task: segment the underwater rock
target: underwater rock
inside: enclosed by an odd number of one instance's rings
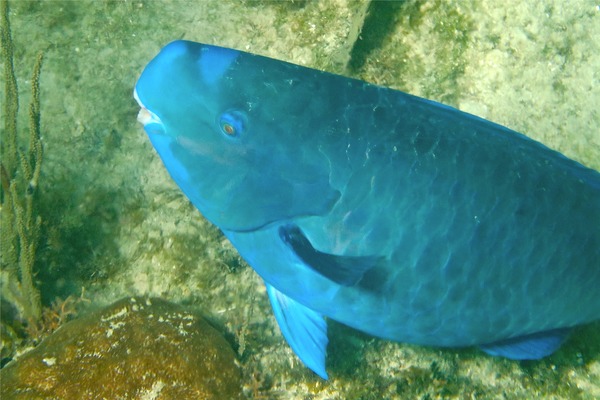
[[[134,297],[122,299],[104,309],[65,324],[34,349],[0,371],[1,388],[0,397],[4,399],[32,399],[51,398],[74,399],[107,398],[165,399],[233,399],[242,398],[241,375],[235,360],[235,354],[226,340],[202,318],[189,312],[183,307],[155,298]]]

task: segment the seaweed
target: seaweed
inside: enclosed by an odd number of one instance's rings
[[[2,133],[1,152],[1,219],[0,244],[2,250],[0,256],[0,282],[3,304],[12,306],[16,311],[14,318],[28,325],[39,323],[42,315],[40,292],[34,281],[36,253],[40,239],[41,219],[36,205],[43,155],[43,149],[40,130],[40,114],[39,81],[43,58],[43,53],[38,53],[31,80],[31,101],[29,105],[28,147],[24,150],[20,148],[20,134],[23,134],[17,123],[19,107],[19,98],[17,82],[13,61],[13,45],[9,21],[8,0],[2,0],[0,4],[1,12],[1,49],[4,62],[4,72],[5,88],[3,110],[4,129]],[[3,319],[2,326],[3,331],[12,329]]]

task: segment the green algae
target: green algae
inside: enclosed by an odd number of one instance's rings
[[[280,335],[260,280],[216,230],[201,218],[168,177],[135,118],[138,109],[131,95],[133,84],[143,67],[168,40],[183,38],[234,47],[309,66],[345,74],[442,101],[524,132],[595,168],[600,168],[598,97],[598,44],[592,38],[598,35],[600,13],[582,3],[565,8],[558,1],[540,5],[509,3],[492,7],[484,2],[407,1],[390,8],[374,4],[371,13],[389,13],[387,31],[377,31],[376,22],[365,23],[365,41],[358,50],[350,40],[350,27],[358,25],[353,13],[360,4],[341,1],[332,2],[260,3],[222,2],[16,2],[11,15],[19,51],[16,64],[27,68],[34,53],[32,42],[48,48],[42,85],[43,128],[47,152],[43,213],[49,215],[45,229],[45,256],[50,272],[39,277],[48,296],[78,293],[83,285],[96,305],[109,303],[118,296],[141,294],[160,296],[201,308],[238,344],[247,395],[274,398],[329,398],[368,399],[393,398],[594,398],[600,396],[599,324],[579,330],[557,355],[534,363],[518,363],[489,357],[475,349],[443,350],[385,342],[331,323],[328,368],[331,379],[325,383],[299,363]],[[345,52],[357,63],[349,70],[331,61]]]

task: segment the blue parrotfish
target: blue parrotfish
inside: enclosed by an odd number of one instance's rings
[[[478,346],[489,354],[520,360],[542,358],[557,350],[573,327],[600,319],[600,174],[515,131],[442,104],[357,80],[233,49],[179,40],[166,45],[144,69],[133,93],[141,108],[138,118],[172,178],[205,218],[217,226],[263,280],[282,334],[299,358],[318,375],[326,379],[327,320],[331,319],[371,335],[395,341],[442,347]]]

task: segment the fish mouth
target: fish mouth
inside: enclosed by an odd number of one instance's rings
[[[151,122],[151,118],[152,118],[150,113],[146,108],[142,107],[141,108],[138,113],[137,117],[137,121],[143,124],[144,126]]]
[[[161,133],[163,124],[161,120],[158,116],[148,109],[147,109],[139,98],[136,87],[133,94],[136,101],[140,107],[137,117],[137,121],[140,122],[149,133]],[[161,126],[161,129],[157,130],[156,127]],[[154,126],[154,128],[149,130],[150,126]]]

